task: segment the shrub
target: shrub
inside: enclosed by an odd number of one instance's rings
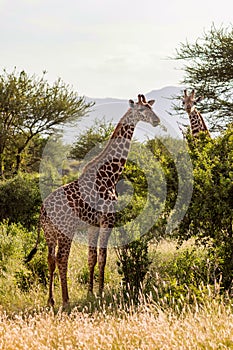
[[[39,188],[39,180],[38,175],[20,174],[11,179],[0,182],[0,221],[7,219],[9,222],[9,224],[14,223],[20,223],[28,229],[30,229],[37,224],[38,217],[39,213],[39,209],[41,204],[41,198]]]
[[[148,295],[151,294],[152,298],[158,302],[177,307],[182,306],[184,302],[189,303],[194,303],[197,299],[199,303],[204,302],[210,291],[210,290],[219,292],[222,287],[221,275],[219,275],[219,266],[222,262],[218,259],[216,250],[211,241],[203,245],[196,245],[194,240],[190,240],[183,246],[177,248],[176,241],[167,242],[167,241],[162,242],[156,250],[152,247],[149,256],[152,262],[147,280],[146,287],[143,292]]]
[[[46,246],[43,237],[40,242],[40,246],[37,254],[30,264],[25,265],[24,262],[25,257],[28,253],[29,248],[28,247],[33,245],[36,239],[37,231],[29,231],[20,224],[16,224],[14,223],[10,224],[6,221],[0,224],[0,279],[1,283],[0,292],[4,294],[4,290],[8,290],[7,285],[9,282],[14,290],[12,283],[16,287],[25,292],[29,291],[33,284],[38,283],[46,284],[48,271],[47,272]]]
[[[148,241],[146,237],[142,237],[131,242],[117,249],[118,260],[117,262],[118,270],[119,274],[123,276],[122,280],[124,296],[133,300],[137,304],[139,300],[139,297],[145,277],[149,269],[151,262],[148,255]]]

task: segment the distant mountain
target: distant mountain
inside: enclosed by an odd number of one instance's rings
[[[173,102],[172,97],[179,95],[181,92],[181,88],[170,86],[158,90],[154,90],[146,94],[145,95],[148,100],[155,99],[155,104],[153,105],[153,109],[160,118],[162,125],[166,127],[167,131],[166,132],[160,127],[154,128],[145,123],[139,123],[136,128],[134,135],[135,138],[142,141],[148,138],[160,135],[169,135],[175,137],[181,137],[181,132],[177,123],[177,117],[174,117],[169,114],[172,110],[172,104]],[[66,126],[64,129],[64,140],[69,143],[73,142],[78,135],[90,126],[94,124],[95,120],[99,120],[105,118],[105,120],[116,124],[127,110],[129,105],[127,100],[114,98],[94,98],[86,97],[86,102],[95,102],[95,104],[92,108],[91,112],[81,120],[77,122],[76,126]]]

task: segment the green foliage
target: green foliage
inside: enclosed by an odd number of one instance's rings
[[[116,187],[118,195],[118,202],[116,220],[116,226],[119,227],[124,226],[131,240],[147,233],[151,230],[158,240],[160,239],[160,234],[158,228],[158,224],[163,214],[165,205],[167,191],[166,184],[166,180],[164,176],[163,168],[159,160],[154,155],[149,146],[135,141],[132,144],[128,160],[122,174],[119,182]],[[119,245],[124,243],[120,241]],[[130,235],[130,231],[132,232],[132,236]]]
[[[6,220],[2,223],[0,223],[0,297],[5,295],[9,286],[13,290],[19,289],[24,292],[28,292],[33,285],[37,283],[42,283],[44,286],[47,282],[47,276],[48,272],[47,270],[46,247],[43,237],[39,245],[38,253],[30,264],[24,265],[24,259],[28,252],[28,246],[34,245],[37,233],[36,231],[29,231],[20,224],[14,224],[16,223],[9,224]]]
[[[161,179],[157,184],[157,188],[161,188],[160,189],[166,197],[164,201],[164,206],[158,218],[154,227],[155,231],[157,232],[156,237],[161,238],[165,238],[173,234],[174,230],[179,224],[188,208],[192,196],[193,178],[193,166],[189,154],[187,144],[182,140],[168,137],[157,139],[147,141],[147,146],[160,166],[165,180]],[[163,180],[166,185],[162,186],[162,180]],[[154,192],[157,195],[156,189]]]
[[[65,163],[67,159],[66,159],[69,152],[70,146],[63,143],[61,136],[57,135],[51,135],[48,139],[44,148],[43,152],[43,156],[40,163],[40,187],[42,199],[44,199],[54,190],[65,183],[66,177],[66,173],[64,170]]]
[[[163,241],[156,250],[151,245],[149,255],[152,262],[147,280],[146,288],[144,292],[150,295],[158,303],[164,306],[171,306],[177,309],[183,308],[184,304],[192,304],[196,302],[204,303],[211,293],[218,295],[222,287],[222,277],[219,273],[219,267],[221,264],[221,258],[216,254],[216,250],[211,241],[207,244],[198,246],[193,239],[186,242],[183,246],[178,246],[176,241]]]
[[[103,143],[109,139],[112,133],[114,128],[111,122],[109,125],[104,119],[100,120],[96,120],[94,125],[89,128],[79,135],[76,140],[70,152],[70,157],[77,160],[83,160],[88,152],[93,150],[97,155],[101,151],[103,147]]]
[[[166,268],[170,277],[176,280],[177,285],[193,286],[197,287],[203,283],[206,284],[213,283],[216,277],[216,271],[218,266],[218,262],[214,255],[210,255],[210,246],[209,249],[202,247],[193,246],[189,248],[182,249],[176,252],[170,262],[166,262],[167,265]]]
[[[190,237],[195,237],[199,240],[212,239],[217,250],[222,258],[222,265],[220,269],[223,275],[223,283],[226,288],[230,287],[233,276],[233,208],[232,204],[233,182],[233,129],[230,125],[229,128],[220,136],[215,139],[211,140],[202,133],[195,141],[191,138],[189,139],[190,149],[190,156],[193,162],[194,170],[194,183],[193,194],[191,203],[177,234],[180,239],[184,240]]]
[[[15,70],[11,73],[4,71],[0,78],[0,176],[14,172],[18,172],[21,164],[23,154],[34,138],[38,135],[50,134],[67,122],[71,122],[84,115],[92,104],[85,104],[84,98],[75,93],[59,79],[51,86],[49,84],[45,78],[45,73],[39,78],[34,75],[30,76],[24,71],[17,73]]]
[[[142,237],[131,242],[127,244],[122,247],[116,249],[118,259],[117,263],[118,267],[118,272],[123,276],[122,281],[124,295],[130,302],[130,300],[137,304],[139,300],[140,293],[142,290],[145,277],[149,269],[151,262],[148,255],[148,237]]]
[[[218,129],[226,126],[233,121],[233,67],[232,63],[233,59],[233,28],[231,24],[227,29],[212,27],[209,32],[205,32],[202,37],[197,39],[195,43],[191,44],[187,42],[181,45],[177,52],[175,59],[185,61],[185,65],[183,69],[185,74],[182,84],[195,88],[198,95],[206,97],[200,109],[204,113],[211,113],[206,117],[213,129]]]
[[[14,237],[16,233],[8,232],[13,230],[8,227],[7,221],[5,224],[1,224],[0,229],[0,275],[4,275],[7,270],[7,267],[10,256],[11,256],[18,251],[13,241],[12,236]]]
[[[129,160],[122,174],[119,184],[117,185],[118,201],[118,206],[119,208],[116,213],[116,226],[121,226],[135,219],[140,213],[143,209],[145,205],[147,197],[147,180],[145,174],[142,169],[140,169],[136,163]]]
[[[178,192],[178,176],[175,162],[177,155],[184,150],[179,151],[180,145],[182,145],[182,141],[177,139],[164,138],[162,139],[153,139],[148,141],[147,144],[148,149],[152,152],[155,158],[159,163],[162,169],[165,176],[167,193],[166,200],[166,215],[167,217],[171,210],[174,206],[177,198]]]
[[[9,223],[20,223],[29,229],[36,225],[38,220],[39,210],[41,203],[41,198],[39,188],[39,179],[38,175],[20,174],[11,179],[2,181],[0,183],[0,221],[7,219],[9,220]]]
[[[38,134],[39,135],[35,135],[22,153],[20,168],[22,172],[35,173],[39,173],[40,169],[40,165],[43,153],[44,148],[46,145],[48,141],[47,137],[42,137]],[[10,163],[5,167],[10,168]]]

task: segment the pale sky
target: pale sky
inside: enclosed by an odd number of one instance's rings
[[[41,75],[44,70],[48,71],[47,78],[51,83],[59,77],[81,95],[92,97],[136,98],[138,93],[147,93],[152,90],[172,85],[178,86],[183,76],[179,63],[166,58],[175,54],[175,49],[187,40],[192,43],[206,31],[210,30],[212,23],[217,27],[221,26],[226,27],[232,22],[233,14],[233,0],[199,0],[193,1],[175,0],[167,1],[146,0],[142,1],[134,0],[95,0],[0,0],[0,11],[1,15],[0,26],[1,35],[0,44],[0,50],[1,74],[3,68],[11,72],[15,66],[18,71],[24,70],[31,74]]]

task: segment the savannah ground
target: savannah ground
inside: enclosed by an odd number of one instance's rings
[[[97,295],[91,298],[86,296],[87,284],[87,249],[74,244],[71,252],[69,272],[69,284],[71,307],[68,312],[63,312],[60,307],[61,303],[60,288],[58,276],[55,281],[56,306],[54,310],[46,308],[47,288],[35,283],[29,291],[22,291],[8,275],[7,280],[0,278],[5,287],[5,293],[1,292],[0,323],[0,349],[12,350],[21,349],[129,349],[233,349],[233,319],[231,298],[221,295],[218,282],[214,287],[201,285],[196,289],[190,285],[186,285],[182,290],[169,279],[169,266],[178,264],[184,255],[187,261],[187,251],[192,251],[192,242],[177,250],[174,242],[163,242],[155,250],[152,245],[150,253],[152,260],[148,281],[153,281],[154,289],[149,293],[147,299],[143,293],[137,306],[131,301],[126,302],[121,290],[121,280],[116,267],[116,256],[113,249],[110,249],[106,272],[106,281],[105,294],[101,300]],[[193,261],[205,254],[202,247],[192,257]],[[11,265],[14,271],[15,266]]]

